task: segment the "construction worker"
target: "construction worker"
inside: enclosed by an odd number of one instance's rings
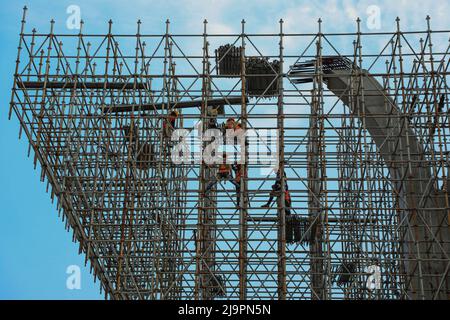
[[[227,139],[227,132],[228,130],[232,130],[234,131],[235,124],[236,122],[234,118],[228,118],[224,124],[222,126],[222,133],[224,137],[224,139]]]
[[[245,137],[245,133],[241,123],[237,122],[235,125],[235,127],[234,131],[236,136],[240,136],[241,138],[245,139],[245,146],[247,147],[249,146],[249,142],[246,136]]]
[[[231,169],[232,171],[232,169],[231,165],[226,163],[226,154],[224,154],[223,157],[223,162],[219,165],[217,174],[216,175],[215,179],[208,184],[205,190],[205,192],[207,192],[211,190],[214,185],[217,181],[228,181],[232,183],[237,189],[241,186],[233,179]]]
[[[242,124],[238,122],[237,122],[234,127],[235,132],[236,131],[243,130],[242,128]]]
[[[235,187],[236,185],[237,203],[239,206],[240,202],[240,193],[241,177],[243,176],[242,171],[242,165],[240,164],[236,164],[232,166],[232,167],[235,173],[235,176],[234,181],[236,182]],[[244,174],[245,176],[245,173]]]
[[[236,122],[234,118],[228,118],[225,124],[225,129],[233,129],[234,131],[235,127]]]
[[[242,173],[241,171],[242,165],[240,164],[236,164],[232,166],[232,167],[235,172],[235,179],[236,183],[240,185]]]
[[[276,181],[272,186],[272,191],[270,192],[270,196],[268,202],[260,207],[264,208],[269,208],[273,201],[274,197],[278,197],[281,196],[281,190],[282,192],[281,183],[281,178],[278,170]],[[285,183],[285,207],[286,215],[290,215],[291,213],[290,208],[291,210],[291,198],[287,183]]]
[[[172,110],[169,114],[167,118],[163,121],[163,129],[164,137],[170,140],[172,136],[172,134],[175,129],[176,121],[179,115],[179,114],[177,110]]]
[[[228,118],[225,124],[225,130],[232,130],[237,131],[242,130],[242,126],[241,123],[237,122],[236,121],[234,118]]]

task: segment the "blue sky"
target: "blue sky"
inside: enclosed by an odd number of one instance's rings
[[[94,284],[93,279],[84,265],[84,257],[78,255],[78,245],[71,242],[71,234],[65,231],[63,224],[45,191],[45,185],[39,181],[39,171],[33,169],[32,159],[26,157],[28,145],[25,140],[18,140],[19,125],[16,118],[7,119],[22,8],[25,4],[29,7],[27,31],[35,27],[42,32],[48,31],[51,18],[56,19],[56,31],[63,33],[77,32],[65,28],[67,6],[74,4],[80,6],[82,18],[86,21],[85,32],[103,32],[107,30],[107,21],[111,18],[114,22],[113,31],[119,33],[135,33],[136,19],[141,19],[143,33],[163,33],[165,20],[169,18],[172,23],[172,33],[201,33],[203,19],[208,18],[210,33],[239,32],[241,19],[245,17],[249,32],[277,32],[279,18],[285,19],[285,32],[317,32],[317,19],[322,16],[325,32],[355,32],[355,19],[359,16],[362,20],[363,31],[367,31],[368,8],[371,4],[380,7],[381,31],[394,30],[396,16],[400,16],[405,29],[426,29],[425,18],[427,14],[433,16],[432,24],[435,29],[449,29],[448,16],[450,9],[450,1],[437,0],[409,1],[374,1],[305,1],[295,0],[279,1],[257,0],[237,1],[213,0],[195,1],[150,0],[127,1],[111,0],[87,1],[81,0],[37,1],[2,1],[0,40],[2,44],[0,71],[1,82],[0,93],[0,149],[2,153],[0,160],[0,198],[2,206],[0,212],[0,299],[101,299],[98,283]],[[71,265],[79,265],[82,269],[81,290],[67,290],[66,285],[66,268]]]

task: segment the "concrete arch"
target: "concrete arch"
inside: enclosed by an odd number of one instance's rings
[[[399,219],[400,225],[405,231],[402,238],[403,246],[402,253],[406,275],[409,298],[414,299],[450,299],[450,279],[449,270],[450,236],[449,219],[446,199],[442,192],[435,190],[431,170],[424,157],[424,149],[413,129],[409,127],[409,122],[408,118],[388,95],[378,81],[365,70],[349,70],[328,70],[324,76],[324,81],[330,91],[334,93],[353,113],[359,117],[372,137],[389,170],[394,187],[399,194],[400,206]]]

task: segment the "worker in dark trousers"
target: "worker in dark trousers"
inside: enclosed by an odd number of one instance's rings
[[[237,122],[234,127],[234,131],[236,136],[240,136],[241,138],[245,139],[245,147],[248,148],[249,144],[248,138],[246,137],[245,132],[241,123]]]
[[[242,165],[240,164],[236,164],[232,166],[232,167],[235,173],[235,177],[234,181],[236,182],[235,187],[236,185],[236,189],[237,201],[236,199],[238,206],[240,203],[240,192],[241,178],[243,175],[241,169],[242,169]],[[244,174],[245,176],[245,173]]]
[[[170,140],[175,129],[176,123],[176,121],[179,115],[178,111],[174,110],[172,111],[171,111],[166,119],[164,119],[163,124],[163,131],[164,137],[170,141]]]
[[[216,182],[221,181],[228,181],[232,183],[236,188],[240,188],[240,185],[233,179],[232,172],[232,167],[231,165],[226,163],[226,156],[224,153],[223,158],[223,163],[220,164],[215,179],[212,180],[207,186],[205,190],[205,192],[206,192],[210,191]]]
[[[260,207],[264,208],[269,208],[272,203],[274,199],[274,197],[280,197],[281,195],[282,190],[281,185],[281,178],[279,173],[278,171],[277,176],[275,183],[272,186],[272,191],[270,192],[270,196],[268,202]],[[290,215],[291,213],[291,202],[290,191],[289,193],[287,182],[285,185],[285,207],[286,215]]]

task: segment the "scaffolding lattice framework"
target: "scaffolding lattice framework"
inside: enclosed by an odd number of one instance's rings
[[[48,33],[26,32],[26,8],[23,17],[10,110],[20,121],[20,135],[25,134],[34,153],[34,164],[39,163],[67,227],[71,230],[107,297],[117,299],[444,299],[450,298],[449,259],[450,253],[448,187],[448,105],[449,30],[431,30],[431,20],[427,18],[425,31],[401,31],[399,18],[395,32],[363,33],[358,19],[355,33],[323,33],[321,19],[316,34],[284,34],[281,19],[278,32],[271,34],[247,34],[243,20],[241,34],[225,35],[209,34],[205,19],[203,34],[172,34],[167,20],[165,35],[143,34],[138,20],[136,35],[114,34],[111,20],[106,34],[83,34],[83,22],[78,35],[55,33],[53,20]],[[239,119],[244,129],[278,129],[277,148],[269,151],[277,156],[282,191],[272,208],[259,208],[268,198],[275,177],[267,173],[265,164],[247,162],[241,167],[240,196],[237,201],[229,183],[217,183],[209,193],[205,188],[217,172],[203,163],[174,164],[171,160],[171,146],[162,128],[172,108],[183,112],[175,126],[192,130],[199,119],[204,129],[232,117]],[[244,58],[253,56],[277,59],[279,64],[271,85],[276,84],[277,94],[266,95],[268,88],[256,96],[246,93],[247,82],[262,75],[247,75]],[[218,64],[211,52],[227,42],[240,47],[240,74],[231,77],[218,74]],[[284,192],[289,185],[292,215],[307,222],[307,230],[295,244],[287,243],[288,220]],[[367,282],[374,265],[381,271],[381,289],[369,290]],[[224,100],[224,113],[212,118],[208,107],[217,100]],[[329,62],[331,56],[339,60],[338,66]]]

